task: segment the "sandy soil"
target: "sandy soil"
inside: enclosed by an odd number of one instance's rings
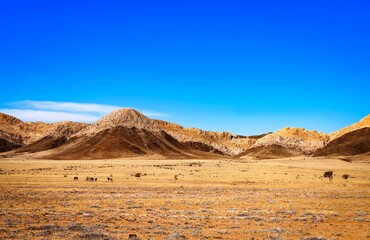
[[[141,239],[316,239],[370,239],[370,163],[350,162],[333,159],[299,157],[290,159],[268,160],[147,160],[131,159],[68,161],[17,159],[0,159],[0,239],[128,239],[129,234],[135,234]],[[332,182],[321,177],[326,170],[333,170],[335,175]],[[87,176],[97,178],[96,182],[85,181]],[[342,179],[342,174],[349,174],[350,178],[346,180]],[[114,181],[108,181],[106,177],[112,177]]]

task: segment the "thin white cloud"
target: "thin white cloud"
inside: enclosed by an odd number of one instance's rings
[[[2,112],[20,119],[23,121],[39,121],[51,123],[55,122],[64,121],[71,121],[91,123],[99,119],[99,116],[88,114],[70,113],[66,112],[46,111],[38,110],[16,109],[0,109],[0,112]]]
[[[110,105],[87,103],[62,102],[46,101],[34,101],[29,100],[25,101],[19,101],[10,103],[11,108],[0,109],[1,112],[14,116],[24,121],[42,121],[51,123],[61,121],[73,121],[90,123],[95,121],[107,114],[115,110],[124,107]],[[137,110],[149,117],[163,117],[168,115],[163,113],[147,110]]]
[[[122,107],[109,105],[99,104],[84,103],[64,102],[42,101],[36,101],[26,100],[28,101],[23,101],[15,102],[11,103],[11,106],[19,107],[27,109],[37,109],[48,110],[59,111],[76,112],[81,113],[81,112],[105,114]]]

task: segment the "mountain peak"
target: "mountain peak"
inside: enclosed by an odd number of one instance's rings
[[[91,125],[77,133],[77,135],[88,135],[97,133],[106,129],[110,129],[118,127],[127,127],[131,128],[134,127],[140,129],[144,129],[154,131],[162,130],[156,125],[155,121],[145,116],[145,115],[134,109],[128,108],[122,108],[113,111],[97,121],[91,124]]]
[[[120,126],[133,127],[148,129],[155,130],[156,126],[156,125],[153,120],[145,116],[145,115],[134,109],[128,108],[122,108],[113,111],[93,124],[101,127],[108,128],[116,127]]]

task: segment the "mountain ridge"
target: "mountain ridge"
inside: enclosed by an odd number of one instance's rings
[[[352,142],[346,145],[350,150],[352,144],[357,150],[351,152],[361,155],[370,145],[367,130],[356,131],[370,127],[370,115],[366,116],[358,122],[334,132],[327,134],[302,128],[289,127],[270,133],[254,136],[243,136],[225,132],[206,131],[193,127],[187,128],[175,123],[149,118],[135,109],[123,108],[112,112],[91,124],[66,121],[54,123],[34,122],[24,122],[17,118],[0,112],[0,152],[29,153],[37,153],[42,158],[60,159],[64,158],[69,159],[76,158],[89,159],[110,157],[114,158],[151,155],[166,158],[170,157],[183,158],[197,158],[204,157],[217,158],[221,157],[246,158],[250,157],[258,159],[267,158],[277,158],[301,155],[329,155],[334,153],[326,149],[337,149],[336,144],[342,145],[348,141]],[[362,139],[364,143],[357,143],[356,138]]]

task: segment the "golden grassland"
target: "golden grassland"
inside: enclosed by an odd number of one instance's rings
[[[300,158],[269,160],[149,160],[132,159],[65,161],[26,159],[18,158],[0,159],[0,239],[128,239],[129,234],[136,234],[139,239],[313,239],[370,239],[370,164],[356,162],[350,163],[336,159]],[[323,172],[332,169],[335,175],[333,181],[323,178]],[[97,181],[85,181],[87,176],[97,178]],[[350,174],[349,180],[342,179],[342,174]],[[114,181],[108,181],[106,177],[112,177]]]

